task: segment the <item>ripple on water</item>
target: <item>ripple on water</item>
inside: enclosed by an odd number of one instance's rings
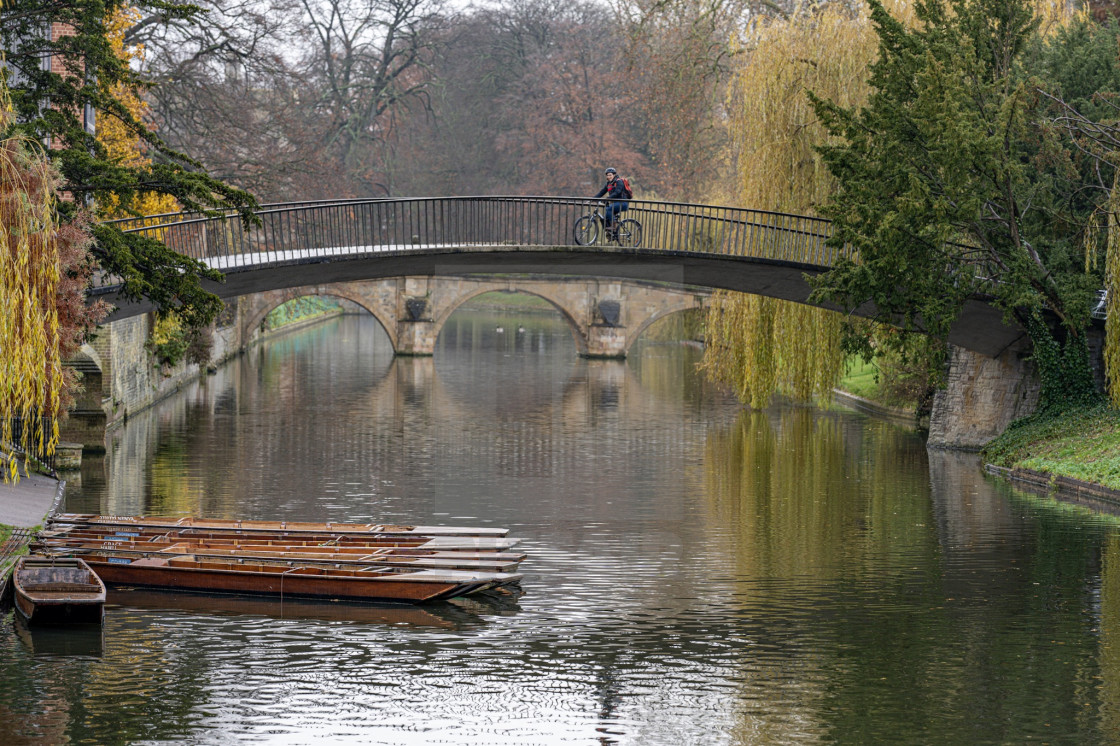
[[[62,742],[498,744],[1010,743],[1040,740],[1107,744],[1120,718],[1110,700],[1118,679],[1108,645],[1118,635],[1109,594],[1118,543],[1113,525],[1058,511],[999,486],[960,459],[930,455],[916,436],[850,413],[786,407],[746,412],[696,379],[694,359],[663,349],[625,364],[580,361],[562,319],[532,360],[519,356],[474,332],[495,327],[462,319],[447,326],[434,361],[396,360],[376,323],[347,316],[336,325],[350,341],[297,332],[244,357],[195,392],[130,419],[66,505],[81,512],[201,512],[244,517],[498,525],[525,539],[525,596],[502,604],[470,601],[420,608],[361,609],[221,600],[167,602],[135,595],[108,610],[103,648],[87,656],[37,654],[13,633],[0,633],[0,737],[30,725]]]

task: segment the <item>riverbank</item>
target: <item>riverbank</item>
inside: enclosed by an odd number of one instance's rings
[[[1079,409],[1052,416],[1038,416],[1016,422],[980,452],[986,461],[996,467],[1020,474],[1024,481],[1047,479],[1055,485],[1063,480],[1098,486],[1120,499],[1120,411],[1102,406]]]
[[[61,501],[63,488],[65,483],[54,477],[34,472],[25,474],[21,466],[19,483],[10,483],[0,482],[0,526],[20,528],[31,528],[41,525]],[[0,453],[0,466],[7,468],[7,456]]]
[[[1120,411],[1100,406],[1068,412],[1057,416],[1026,418],[1015,423],[980,451],[987,471],[1032,488],[1056,492],[1074,500],[1089,499],[1120,505]],[[913,410],[884,404],[875,400],[876,382],[862,369],[846,377],[834,394],[839,403],[900,423],[907,419],[914,423]]]
[[[25,553],[31,537],[31,529],[40,526],[61,502],[65,483],[52,477],[34,472],[24,475],[21,468],[21,477],[18,483],[0,483],[0,599],[4,594],[8,577],[17,557]],[[6,456],[0,453],[0,466],[6,467]]]

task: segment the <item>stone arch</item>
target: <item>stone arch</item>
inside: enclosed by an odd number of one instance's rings
[[[82,389],[74,406],[74,410],[100,410],[102,400],[108,382],[104,380],[104,366],[99,353],[90,344],[86,343],[81,345],[76,353],[66,362],[67,366],[79,372],[82,377]]]
[[[243,320],[241,335],[244,344],[248,344],[252,336],[270,312],[287,302],[301,297],[312,296],[323,296],[339,298],[351,302],[360,307],[376,319],[389,338],[394,350],[397,349],[396,325],[392,319],[385,318],[382,309],[372,307],[366,298],[345,288],[330,286],[317,286],[313,288],[304,287],[288,289],[275,296],[269,295],[269,301],[252,310]],[[264,298],[266,294],[257,294],[256,298]]]
[[[101,355],[89,343],[83,343],[79,348],[73,359],[87,358],[99,371],[104,371],[104,366],[102,362]]]
[[[680,298],[643,320],[627,338],[625,352],[628,357],[632,347],[641,336],[653,323],[670,315],[693,309],[703,308],[702,304],[698,304],[696,298],[692,295]]]
[[[490,292],[512,290],[517,293],[535,296],[547,302],[558,311],[570,328],[578,353],[582,356],[586,355],[588,348],[587,336],[584,330],[576,320],[571,311],[560,301],[543,293],[521,287],[510,288],[509,283],[494,284],[476,288],[464,293],[440,310],[434,321],[435,335],[437,340],[446,322],[454,312],[471,299]]]

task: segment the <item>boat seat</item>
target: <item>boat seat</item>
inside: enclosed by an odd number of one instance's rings
[[[101,592],[96,587],[89,584],[85,584],[58,582],[47,582],[45,583],[27,583],[21,584],[25,591],[38,593],[42,592],[73,593],[96,593]]]

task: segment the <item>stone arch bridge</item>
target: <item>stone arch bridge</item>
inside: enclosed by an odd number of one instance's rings
[[[117,222],[123,230],[144,233],[224,274],[225,282],[206,285],[221,298],[255,307],[246,323],[252,325],[282,298],[315,291],[350,298],[377,316],[401,353],[427,355],[445,316],[472,294],[461,279],[437,283],[434,278],[476,277],[474,289],[508,287],[510,276],[588,277],[583,290],[539,291],[570,320],[581,354],[618,356],[662,310],[623,306],[621,294],[629,296],[643,283],[675,288],[679,303],[696,305],[697,288],[726,289],[808,304],[811,278],[845,259],[859,261],[849,247],[829,246],[830,222],[816,218],[747,209],[633,200],[625,216],[641,222],[640,237],[623,245],[588,240],[573,230],[576,221],[596,209],[589,200],[551,197],[456,197],[417,199],[361,199],[263,205],[250,225],[234,214],[204,215],[179,213]],[[1031,377],[1021,358],[1030,344],[1025,331],[988,303],[989,271],[963,247],[949,271],[974,291],[947,337],[954,348],[948,393],[935,401],[929,442],[967,448],[982,444],[1011,420],[1033,409]],[[117,306],[109,322],[150,312],[150,305],[123,297],[119,278],[100,276],[91,294]],[[851,313],[874,318],[878,310],[869,302]],[[358,290],[364,281],[381,290]],[[617,299],[618,325],[611,321]]]
[[[540,277],[431,276],[338,282],[265,291],[241,297],[239,319],[241,340],[250,341],[268,313],[283,303],[305,295],[332,296],[350,301],[372,314],[386,331],[397,355],[432,355],[440,331],[454,311],[471,299],[493,291],[528,293],[548,301],[568,323],[579,355],[590,358],[623,358],[644,330],[657,320],[676,312],[700,308],[711,293],[710,289],[581,277]]]

